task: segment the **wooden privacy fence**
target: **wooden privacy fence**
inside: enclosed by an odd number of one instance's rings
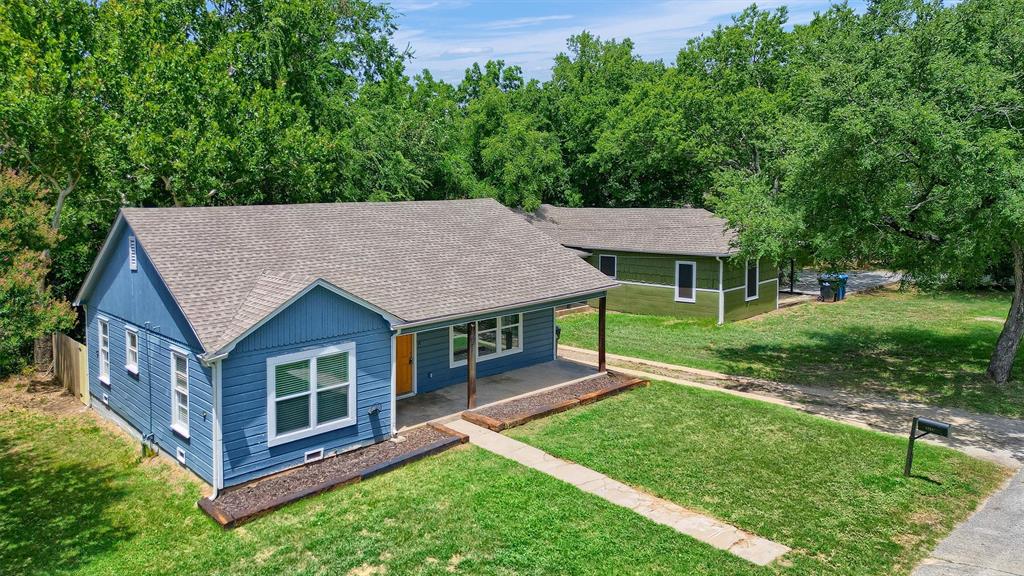
[[[54,372],[57,379],[66,389],[80,399],[84,404],[89,405],[89,397],[87,367],[87,347],[83,344],[62,333],[54,333],[53,338]]]

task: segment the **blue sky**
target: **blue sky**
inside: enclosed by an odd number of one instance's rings
[[[427,68],[437,77],[453,82],[461,81],[465,69],[474,62],[485,62],[489,59],[504,59],[506,63],[520,65],[528,78],[549,79],[553,57],[565,48],[565,39],[585,29],[604,38],[631,38],[639,54],[647,59],[659,58],[671,63],[686,40],[711,30],[750,4],[751,0],[720,0],[703,2],[691,0],[593,1],[572,0],[526,1],[496,0],[392,0],[391,4],[399,14],[399,29],[394,40],[399,47],[411,47],[415,55],[407,70],[411,76]],[[765,0],[757,3],[762,8],[773,8],[785,4],[789,7],[791,24],[804,23],[810,20],[814,12],[826,9],[830,2],[818,0]],[[851,0],[851,6],[862,6],[861,0]]]

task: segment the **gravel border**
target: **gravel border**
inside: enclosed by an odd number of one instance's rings
[[[357,482],[399,467],[429,455],[438,453],[467,441],[468,437],[442,425],[431,424],[406,431],[401,442],[387,440],[359,449],[329,457],[221,491],[216,500],[204,498],[198,502],[199,507],[224,528],[231,528],[304,497],[320,493],[339,486]]]
[[[521,425],[532,420],[605,398],[639,386],[647,385],[649,381],[608,372],[608,373],[583,380],[547,391],[497,404],[478,410],[463,413],[462,418],[497,432]]]

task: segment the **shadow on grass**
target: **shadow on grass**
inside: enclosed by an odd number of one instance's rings
[[[110,471],[101,466],[61,463],[49,456],[31,453],[15,446],[6,438],[0,437],[0,550],[0,574],[48,574],[73,569],[86,563],[93,557],[113,548],[117,541],[129,539],[132,533],[121,526],[112,525],[103,512],[125,496]]]
[[[825,387],[886,393],[903,392],[932,404],[973,407],[991,412],[1006,412],[988,404],[1015,401],[1017,413],[1024,413],[1024,406],[1015,391],[1024,388],[1019,375],[1006,387],[999,387],[985,379],[984,374],[995,340],[992,330],[984,327],[968,328],[955,334],[940,334],[931,330],[914,328],[874,329],[862,326],[852,326],[833,331],[813,330],[800,335],[813,342],[800,344],[788,342],[715,347],[711,355],[751,376],[768,378],[779,381]],[[1018,355],[1018,370],[1024,370],[1024,351]]]

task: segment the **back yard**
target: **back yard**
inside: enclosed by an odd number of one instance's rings
[[[223,531],[195,507],[200,486],[162,459],[141,461],[137,445],[67,397],[15,390],[10,383],[0,385],[0,562],[5,574],[544,574],[894,574],[903,573],[1005,476],[1003,470],[947,449],[921,445],[916,462],[917,477],[907,480],[900,475],[903,443],[897,438],[839,425],[785,409],[717,394],[660,384],[529,426],[515,435],[684,505],[698,508],[795,548],[777,564],[762,569],[526,467],[467,445],[364,482],[304,500],[231,531]]]
[[[808,303],[740,322],[717,326],[709,321],[622,314],[608,314],[607,335],[609,352],[727,373],[786,382],[885,394],[931,404],[1024,418],[1024,360],[1018,359],[1017,375],[1006,389],[993,386],[983,377],[989,357],[1009,307],[1009,295],[996,293],[948,293],[929,295],[888,289],[868,294],[859,294],[837,304]],[[561,317],[561,344],[596,349],[596,313]]]

